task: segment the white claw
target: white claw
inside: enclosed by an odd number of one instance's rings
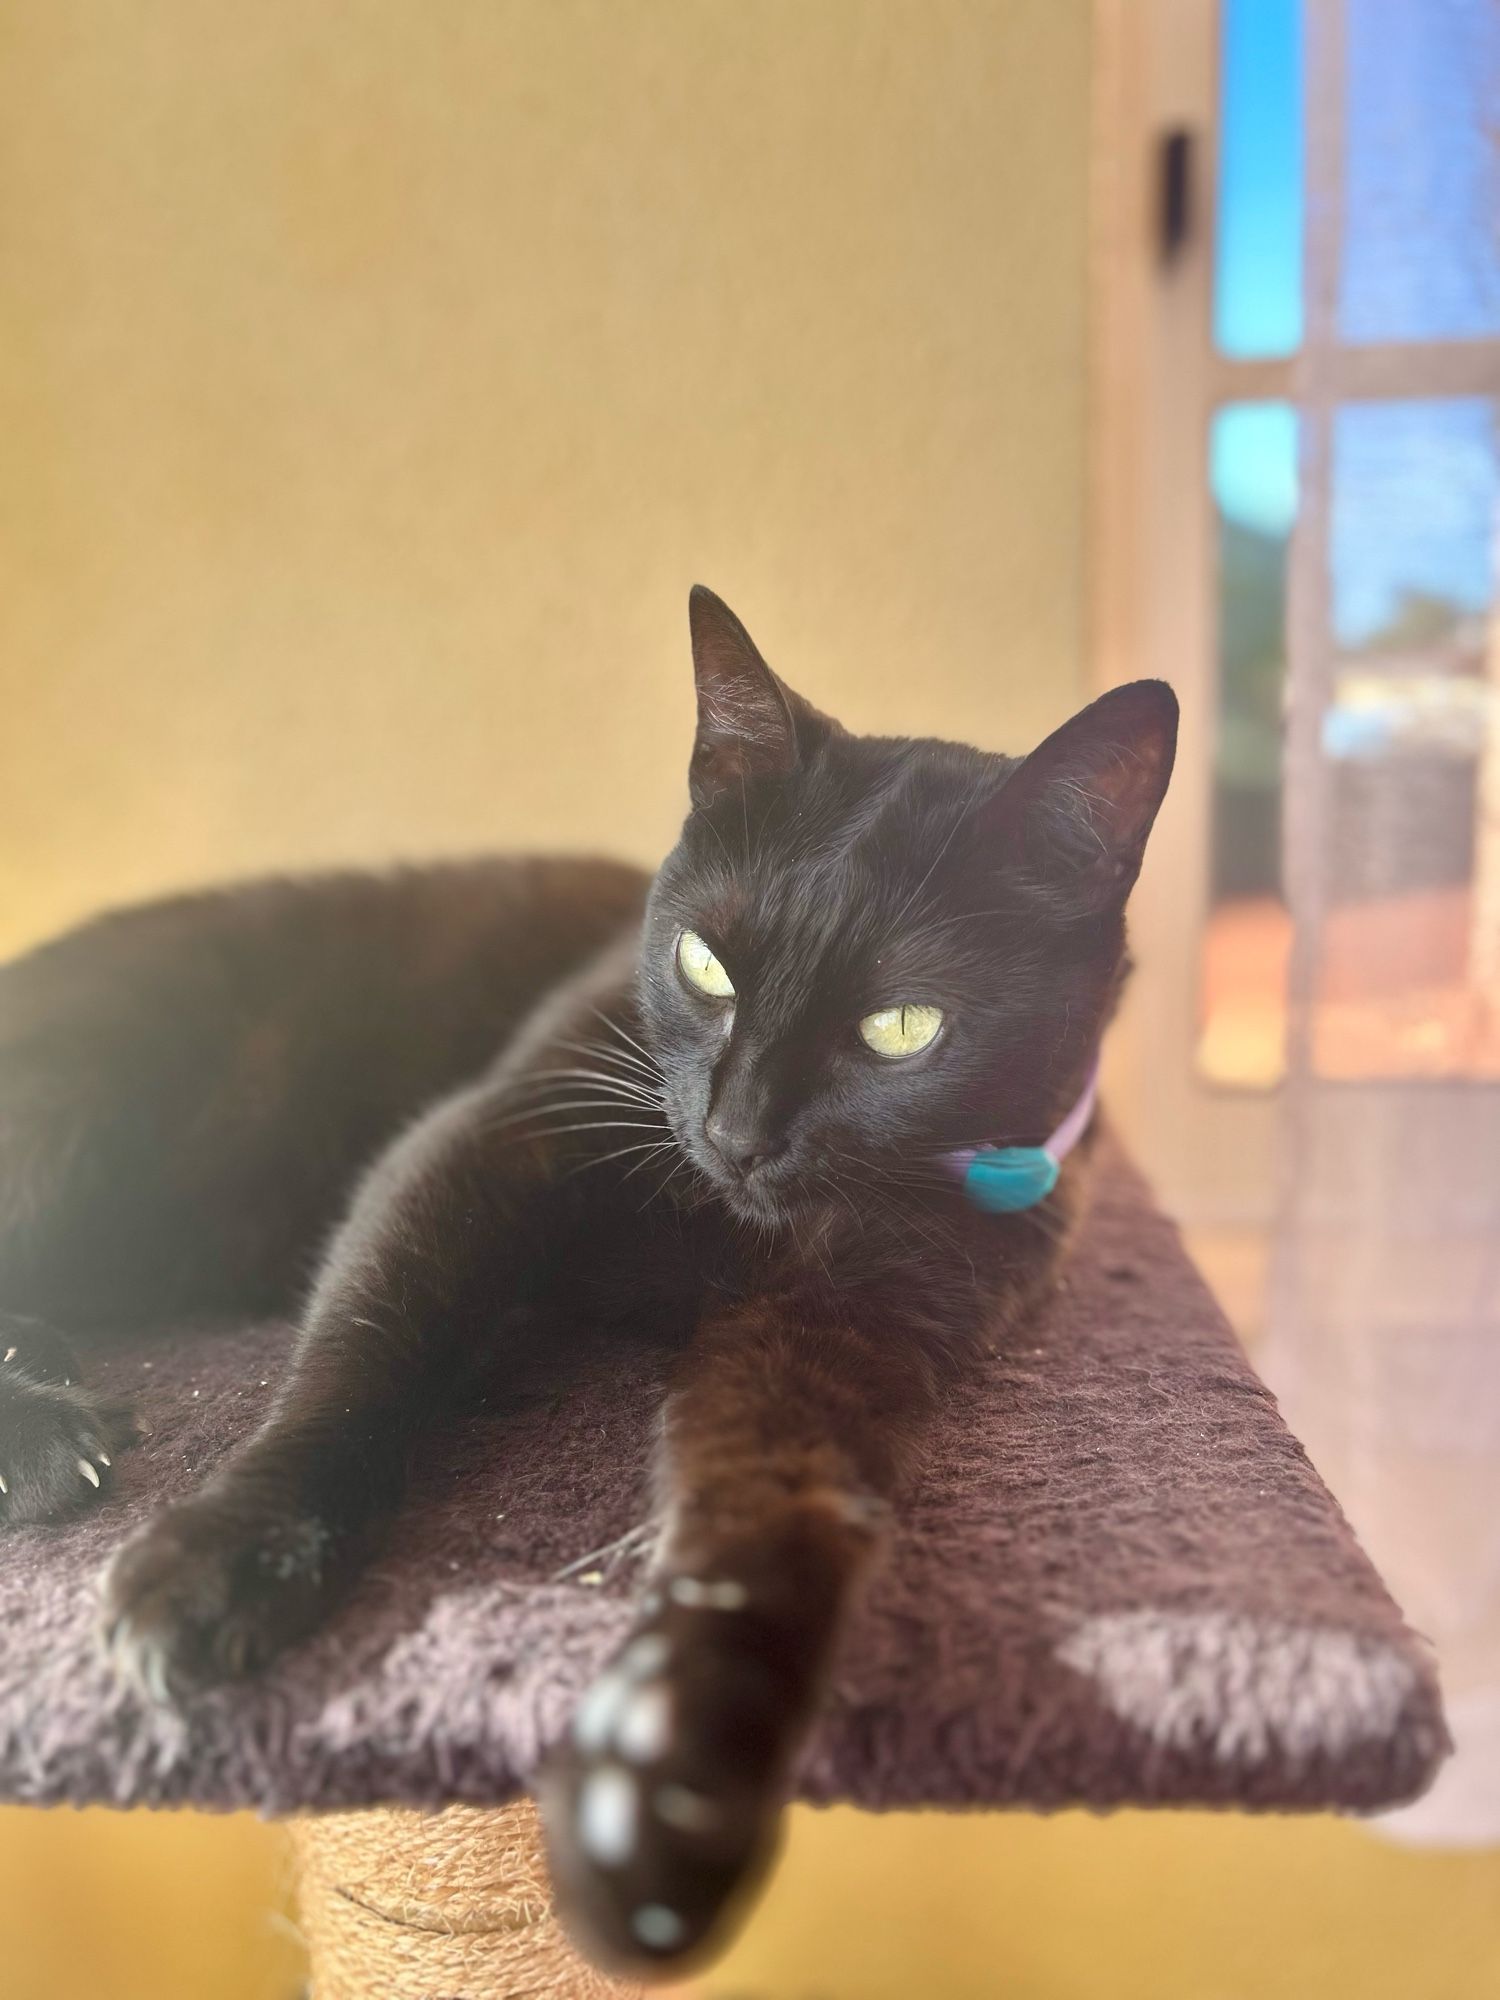
[[[103,1450],[97,1450],[96,1455],[99,1462],[107,1468],[111,1467],[112,1462],[109,1456]]]
[[[101,1483],[97,1470],[89,1460],[80,1457],[77,1461],[77,1468],[83,1477],[91,1483],[96,1489],[100,1487]]]
[[[170,1705],[170,1696],[168,1688],[165,1659],[158,1650],[152,1649],[147,1654],[142,1664],[141,1677],[148,1696],[158,1707],[164,1708]]]
[[[8,1364],[14,1357],[18,1350],[16,1346],[12,1345],[5,1352],[3,1359],[3,1363]]]
[[[9,1490],[7,1483],[2,1475],[0,1475],[0,1494],[8,1494]]]
[[[702,1607],[731,1611],[743,1608],[749,1602],[749,1594],[744,1585],[734,1580],[710,1581],[681,1576],[672,1579],[668,1590],[674,1601],[689,1607]]]

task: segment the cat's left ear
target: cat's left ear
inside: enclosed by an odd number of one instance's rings
[[[1174,762],[1179,714],[1175,693],[1164,681],[1142,680],[1109,691],[1066,722],[1022,762],[980,812],[983,837],[1003,844],[1035,884],[1054,894],[1066,909],[1086,916],[1122,906],[1137,877],[1148,837],[1167,788]]]
[[[816,736],[830,727],[826,719],[783,684],[767,665],[741,621],[717,595],[700,584],[690,592],[689,615],[699,720],[690,768],[690,789],[694,806],[708,806],[724,792],[760,778],[789,775]]]

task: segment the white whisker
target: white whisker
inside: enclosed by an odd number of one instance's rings
[[[625,1030],[613,1017],[595,1007],[591,1009],[605,1026],[640,1056],[649,1062],[654,1063],[654,1059],[646,1048]]]

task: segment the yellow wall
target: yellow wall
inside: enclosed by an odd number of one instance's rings
[[[0,1808],[0,1992],[6,2000],[296,2000],[304,1975],[303,1954],[291,1914],[291,1859],[285,1834],[242,1814],[74,1812]]]
[[[8,0],[0,26],[0,950],[99,904],[230,871],[512,843],[660,852],[679,816],[689,721],[684,592],[700,576],[730,597],[789,676],[858,726],[926,729],[1019,747],[1062,716],[1080,686],[1087,0],[377,0],[312,7],[303,0]]]
[[[673,832],[689,728],[683,596],[696,576],[728,593],[793,679],[859,726],[932,729],[1012,748],[1049,727],[1081,693],[1087,0],[150,0],[0,0],[0,951],[109,901],[232,871],[500,844],[611,845],[649,858]],[[770,1902],[711,1991],[746,1996],[1031,1995],[1083,2000],[1337,2000],[1480,1995],[1496,1990],[1497,1860],[1399,1856],[1353,1828],[1171,1819],[870,1822],[803,1814]],[[246,1821],[0,1811],[0,1986],[8,2000],[288,2000],[296,1953],[280,1921],[277,1836]]]
[[[1500,1991],[1500,1854],[1416,1854],[1397,1849],[1361,1826],[1328,1818],[1299,1819],[1200,1814],[913,1816],[880,1819],[846,1810],[822,1814],[794,1813],[786,1861],[742,1943],[703,1982],[703,2000],[1492,2000]]]
[[[1206,1814],[888,1816],[797,1810],[784,1862],[738,1946],[692,1989],[704,2000],[1426,2000],[1491,2000],[1500,1990],[1500,1853],[1436,1854],[1403,1851],[1351,1822]],[[300,1985],[300,1955],[289,1906],[284,1836],[243,1816],[41,1814],[0,1810],[0,1987],[7,2000],[292,2000]]]

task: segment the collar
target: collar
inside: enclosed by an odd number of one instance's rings
[[[1050,1137],[1040,1146],[984,1146],[963,1148],[940,1155],[941,1164],[962,1184],[967,1199],[979,1210],[993,1214],[1017,1212],[1036,1206],[1055,1189],[1062,1162],[1082,1138],[1095,1108],[1100,1062],[1096,1055],[1077,1101]]]

